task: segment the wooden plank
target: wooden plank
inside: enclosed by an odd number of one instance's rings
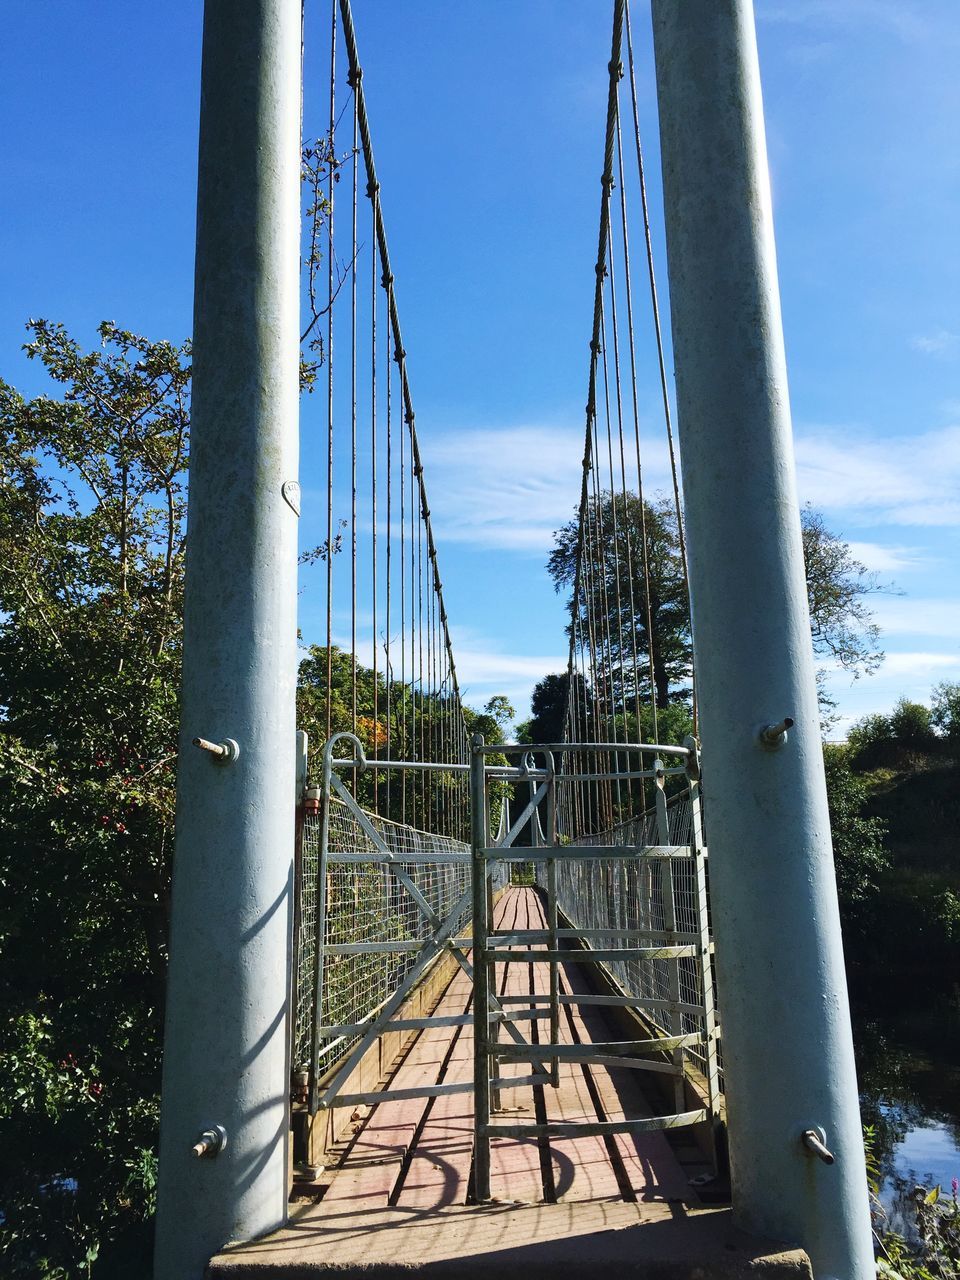
[[[604,1199],[621,1199],[621,1189],[605,1143],[599,1137],[551,1138],[549,1144],[557,1199],[565,1202]],[[579,1064],[560,1061],[559,1067],[559,1088],[544,1087],[547,1122],[597,1121],[598,1115],[588,1090],[582,1068]],[[535,991],[540,994],[549,992],[549,971],[546,965],[534,964]],[[569,1026],[561,1010],[559,1043],[573,1044]],[[546,922],[540,897],[535,897],[533,904],[535,928],[540,921],[545,928]],[[546,1019],[539,1023],[542,1039],[547,1037],[549,1023]]]
[[[438,1098],[431,1107],[411,1158],[410,1164],[396,1203],[400,1208],[436,1209],[452,1204],[463,1204],[466,1200],[473,1148],[473,1095],[465,1094]],[[444,1078],[445,1084],[473,1080],[473,1027],[465,1026],[457,1035]],[[495,912],[495,923],[515,917],[518,907],[515,893],[509,891],[502,895]],[[469,982],[461,972],[464,987],[469,991]]]
[[[343,1164],[336,1170],[322,1203],[344,1206],[344,1202],[382,1208],[387,1202],[400,1171],[401,1164],[428,1102],[421,1098],[382,1103],[374,1107]],[[439,1027],[426,1030],[420,1034],[390,1082],[391,1087],[410,1088],[437,1083],[452,1032],[452,1028]],[[437,1013],[459,1013],[465,1011],[470,992],[465,975],[458,969],[437,1006]]]
[[[322,1204],[342,1213],[345,1208],[383,1208],[394,1190],[405,1156],[409,1161],[396,1201],[398,1207],[424,1211],[466,1202],[473,1142],[473,1099],[467,1094],[384,1103],[374,1108],[343,1166],[335,1172]],[[556,1195],[566,1201],[621,1199],[622,1190],[607,1142],[601,1137],[549,1138]],[[696,1200],[663,1133],[612,1136],[616,1159],[639,1200]],[[431,1028],[421,1033],[391,1082],[398,1089],[440,1083],[470,1082],[473,1069],[472,1026]],[[545,1197],[537,1139],[494,1138],[491,1143],[492,1188],[495,1199],[539,1202]],[[548,1120],[569,1123],[597,1121],[599,1115],[581,1064],[560,1063],[560,1089],[542,1086]],[[632,1073],[624,1069],[590,1066],[604,1119],[643,1118],[651,1113]],[[546,927],[542,906],[535,890],[513,887],[501,896],[495,914],[497,927],[522,930]],[[514,962],[498,968],[498,988],[520,1001],[531,992],[542,997],[550,989],[547,965]],[[613,1039],[601,1008],[572,1008],[573,1026],[582,1042]],[[458,968],[437,1006],[438,1014],[464,1013],[472,995],[470,979]],[[534,1089],[528,1085],[502,1092],[502,1105],[526,1108],[500,1116],[528,1124],[535,1122]],[[561,968],[561,990],[567,994],[588,989],[579,965],[572,963]],[[560,1043],[575,1044],[566,1010],[561,1006]],[[528,1063],[501,1063],[501,1076],[530,1074]],[[549,1023],[547,1017],[538,1023],[541,1038],[546,1040]],[[531,1023],[520,1023],[526,1036]]]
[[[616,1145],[632,1189],[640,1201],[684,1200],[693,1203],[697,1201],[664,1133],[615,1134],[611,1139]],[[608,1120],[644,1118],[653,1114],[634,1072],[624,1068],[591,1067],[590,1072],[599,1095],[604,1118]],[[604,1015],[595,1006],[569,1006],[577,1033],[583,1041],[597,1040],[610,1033]],[[563,971],[561,987],[565,994],[590,990],[582,972],[574,965]]]
[[[535,1139],[498,1139],[491,1140],[491,1192],[497,1200],[537,1203],[545,1199],[539,1145]],[[534,1091],[531,1086],[501,1090],[500,1107],[508,1109],[497,1114],[533,1121],[535,1114]],[[502,994],[521,995],[529,992],[530,968],[528,964],[509,963],[498,968],[502,977],[500,988]],[[535,911],[536,892],[526,887],[515,887],[513,891],[515,906],[515,914],[509,929],[530,929],[531,912]],[[503,1079],[531,1074],[530,1063],[500,1062],[496,1073]],[[530,1023],[521,1025],[524,1036],[530,1035]]]

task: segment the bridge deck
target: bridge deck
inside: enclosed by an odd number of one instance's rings
[[[526,1280],[559,1274],[579,1275],[608,1265],[622,1275],[691,1276],[810,1276],[802,1254],[782,1254],[733,1233],[728,1211],[700,1209],[688,1177],[704,1168],[692,1143],[686,1154],[662,1133],[572,1140],[496,1140],[491,1151],[493,1205],[467,1206],[473,1135],[472,1094],[381,1103],[358,1120],[338,1166],[326,1172],[312,1202],[295,1207],[288,1227],[262,1241],[229,1249],[212,1261],[209,1275],[260,1276],[268,1270],[288,1277],[409,1276],[412,1270],[438,1276],[517,1275]],[[518,1108],[520,1116],[573,1121],[651,1115],[633,1071],[561,1063],[559,1088],[526,1086],[503,1092],[501,1105]],[[472,1079],[472,1029],[466,1026],[424,1030],[396,1069],[390,1084],[399,1088]],[[513,929],[539,928],[545,922],[539,897],[534,889],[511,887],[497,903],[495,926]],[[616,1038],[599,1010],[562,1008],[561,1037],[565,1043]],[[496,969],[501,993],[527,994],[547,991],[547,966],[515,962]],[[461,1014],[470,1010],[471,983],[459,969],[442,996],[437,1012]],[[585,981],[581,966],[572,964],[561,969],[561,990],[571,992]],[[528,1074],[527,1064],[503,1064],[503,1074]]]
[[[350,1206],[434,1209],[467,1202],[473,1139],[472,1095],[468,1093],[382,1104],[373,1109],[330,1178],[321,1203],[342,1210]],[[493,1141],[491,1155],[493,1198],[528,1203],[602,1199],[634,1201],[669,1200],[698,1203],[666,1136],[655,1132],[632,1137]],[[559,1088],[526,1086],[502,1091],[502,1105],[523,1118],[574,1121],[648,1116],[652,1113],[630,1070],[561,1063]],[[472,1027],[434,1028],[421,1034],[394,1074],[390,1087],[468,1081],[473,1075]],[[545,927],[543,912],[536,890],[511,886],[497,904],[495,927],[513,930]],[[497,967],[498,990],[514,995],[548,992],[548,970],[544,964],[512,963]],[[616,1039],[599,1012],[564,1007],[561,1012],[561,1042]],[[470,1011],[471,983],[462,970],[457,970],[436,1011],[455,1015]],[[561,989],[569,992],[584,980],[580,965],[562,966]],[[530,1074],[529,1063],[501,1064],[503,1077]]]

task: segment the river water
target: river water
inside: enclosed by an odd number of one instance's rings
[[[960,986],[951,978],[939,984],[939,991],[924,979],[909,982],[852,982],[851,999],[863,1120],[876,1130],[876,1147],[883,1175],[881,1197],[890,1217],[890,1225],[903,1234],[912,1234],[904,1203],[915,1185],[938,1185],[949,1195],[953,1178],[960,1178]]]

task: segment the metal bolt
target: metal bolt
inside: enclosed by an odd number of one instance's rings
[[[835,1164],[835,1157],[825,1144],[826,1136],[824,1130],[811,1128],[802,1133],[801,1140],[807,1150],[828,1165]]]
[[[215,1125],[203,1132],[198,1140],[191,1149],[193,1155],[199,1158],[205,1157],[212,1158],[219,1154],[225,1147],[227,1143],[227,1134],[225,1128],[220,1125]]]
[[[787,731],[796,723],[792,717],[785,717],[782,721],[766,726],[760,730],[759,739],[763,746],[769,749],[776,749],[783,745],[787,738]]]
[[[193,745],[211,754],[219,763],[227,763],[236,760],[240,753],[239,743],[232,739],[227,739],[220,743],[216,743],[201,737],[195,737],[192,741]]]

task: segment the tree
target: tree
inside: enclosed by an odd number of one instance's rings
[[[844,746],[825,744],[823,749],[831,830],[839,900],[845,928],[862,936],[866,930],[869,911],[879,892],[879,880],[890,867],[885,845],[886,830],[882,820],[864,814],[868,793],[866,782],[851,769],[851,752]]]
[[[518,742],[539,743],[560,742],[564,739],[569,695],[569,680],[567,672],[546,675],[534,688],[531,700],[531,718],[516,726]],[[578,685],[582,697],[584,687],[583,682],[578,676]]]
[[[62,393],[28,400],[0,379],[0,1273],[22,1280],[150,1274],[149,1222],[153,1207],[178,733],[190,376],[189,345],[158,344],[104,322],[97,350],[83,351],[61,326],[35,320],[26,349]],[[334,730],[352,728],[352,679],[358,684],[358,735],[371,752],[383,747],[387,701],[381,675],[375,705],[373,673],[336,651],[330,707]],[[391,712],[396,757],[417,755],[417,743],[406,739],[414,707],[424,736],[460,714],[452,700],[394,683]],[[326,721],[325,650],[312,648],[301,662],[297,711],[316,744],[323,741]],[[463,774],[436,773],[409,795],[408,821],[436,818],[449,791],[466,788]],[[496,697],[474,723],[497,742],[514,710]]]
[[[811,629],[815,653],[831,659],[855,677],[875,670],[885,657],[878,647],[879,629],[864,602],[867,595],[892,589],[854,557],[848,544],[827,529],[820,514],[807,505],[801,511],[801,524]]]
[[[848,744],[853,754],[853,763],[860,771],[881,768],[903,769],[912,767],[925,757],[939,754],[942,749],[942,740],[935,735],[933,714],[927,706],[901,697],[890,715],[872,714],[865,717],[852,726],[848,734]]]
[[[647,593],[641,549],[646,528],[654,685],[657,709],[688,700],[692,649],[688,596],[681,558],[676,511],[665,497],[642,505],[634,493],[623,496],[604,493],[588,502],[581,574],[581,609],[575,625],[593,653],[591,677],[596,697],[612,715],[631,707],[634,688],[639,687],[641,698],[648,697],[650,652],[646,606]],[[878,646],[879,630],[866,606],[867,595],[890,589],[854,557],[848,544],[827,529],[821,515],[808,506],[800,511],[812,640],[815,653],[829,659],[855,676],[874,670],[884,657]],[[557,592],[574,585],[580,530],[579,517],[557,530],[547,567]]]
[[[26,350],[65,391],[60,401],[42,395],[29,402],[0,381],[0,884],[0,1206],[0,1255],[6,1275],[68,1275],[96,1258],[103,1245],[144,1223],[152,1207],[177,736],[190,348],[152,342],[107,323],[100,326],[101,348],[84,353],[61,326],[35,320]]]
[[[413,685],[392,681],[388,692],[383,672],[374,672],[334,645],[331,651],[331,681],[329,699],[330,732],[355,732],[368,756],[387,756],[394,760],[449,760],[462,741],[459,706],[452,696],[422,691]],[[466,834],[453,828],[466,807],[454,805],[454,797],[467,791],[463,774],[443,771],[393,774],[388,787],[384,773],[371,770],[352,778],[352,791],[359,803],[385,817],[444,834]],[[311,775],[319,773],[320,749],[328,736],[327,649],[316,645],[306,648],[298,672],[297,723],[311,741]],[[504,727],[515,714],[507,699],[498,695],[489,701],[483,713],[462,707],[469,732],[483,732],[490,743],[504,741]],[[354,681],[356,688],[356,722],[353,713]]]
[[[942,682],[932,689],[931,700],[931,722],[945,739],[948,750],[955,755],[960,749],[960,683]]]
[[[640,502],[638,496],[603,493],[589,502],[586,516],[585,555],[581,572],[581,610],[577,623],[580,635],[594,635],[597,696],[615,711],[625,706],[638,686],[642,697],[648,687],[651,652],[657,705],[666,707],[671,699],[685,699],[692,655],[688,597],[674,509],[667,499]],[[557,592],[574,584],[581,524],[578,517],[557,530],[547,567]],[[644,571],[644,528],[647,548],[647,576]],[[647,611],[649,594],[649,633]]]

